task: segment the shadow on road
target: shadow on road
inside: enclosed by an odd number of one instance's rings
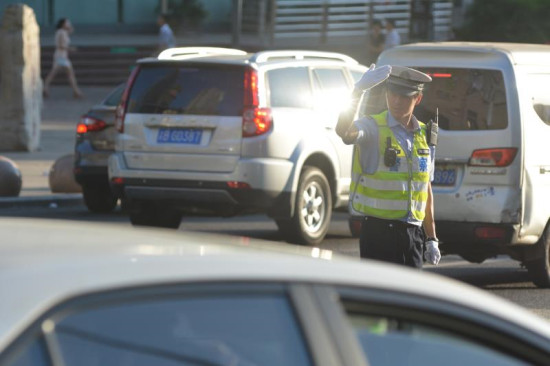
[[[430,268],[426,271],[449,277],[484,289],[493,289],[506,288],[507,290],[516,289],[531,289],[537,287],[531,282],[527,270],[518,266],[515,267],[506,262],[509,265],[497,266],[492,266],[481,264],[469,264],[465,266],[450,268],[448,267]]]

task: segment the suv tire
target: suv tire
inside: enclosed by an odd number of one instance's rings
[[[541,245],[542,247],[543,256],[535,260],[526,263],[526,266],[531,279],[536,286],[542,288],[550,288],[550,222],[546,227],[546,228],[543,234],[540,238],[536,245]]]
[[[295,201],[295,208],[293,217],[286,219],[280,219],[276,220],[277,226],[285,238],[290,242],[298,244],[313,245],[319,244],[324,238],[327,232],[331,220],[332,206],[332,197],[329,183],[322,171],[318,168],[305,166],[301,174]]]
[[[108,213],[113,211],[117,204],[118,199],[113,193],[107,183],[103,184],[84,184],[82,187],[83,198],[88,210],[94,213]]]
[[[177,229],[180,224],[182,215],[178,212],[168,207],[161,207],[152,203],[142,202],[126,202],[131,206],[127,208],[131,224],[135,226],[146,226],[168,228]]]

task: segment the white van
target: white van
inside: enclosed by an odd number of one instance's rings
[[[436,168],[433,186],[437,231],[445,255],[455,253],[472,262],[480,262],[498,254],[507,254],[527,267],[534,283],[540,287],[550,287],[550,46],[525,44],[444,42],[408,44],[391,49],[381,54],[377,64],[403,65],[415,68],[431,75],[433,79],[424,92],[424,98],[414,113],[423,122],[435,119],[437,110],[440,130],[436,154]],[[380,105],[382,93],[372,92],[368,105]]]

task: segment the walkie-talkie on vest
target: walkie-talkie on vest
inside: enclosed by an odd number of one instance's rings
[[[397,160],[397,158],[398,150],[392,147],[391,144],[391,138],[387,137],[386,143],[386,147],[384,155],[384,164],[388,167],[392,167],[396,164]]]
[[[438,128],[438,108],[436,108],[436,112],[435,121],[431,120],[429,122],[427,126],[427,140],[428,144],[432,146],[436,146],[437,144]]]

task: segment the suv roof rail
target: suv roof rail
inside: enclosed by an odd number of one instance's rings
[[[346,55],[338,53],[332,52],[313,51],[279,50],[272,51],[264,51],[258,52],[253,55],[249,61],[259,63],[266,62],[271,59],[286,58],[292,58],[297,60],[308,59],[326,59],[342,61],[349,64],[358,64],[358,61]]]
[[[245,55],[248,53],[242,50],[228,48],[214,47],[180,47],[176,48],[170,48],[163,51],[159,54],[157,58],[162,60],[175,59],[182,59],[198,57],[202,57],[212,55]]]

